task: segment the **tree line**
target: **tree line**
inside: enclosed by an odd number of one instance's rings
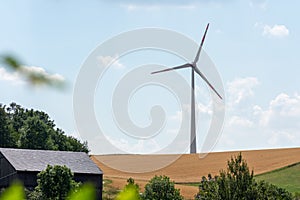
[[[46,150],[72,151],[89,153],[87,142],[82,142],[72,136],[67,136],[63,130],[59,128],[57,128],[54,122],[46,112],[40,111],[32,109],[27,109],[15,103],[12,103],[7,106],[7,105],[0,104],[0,147],[7,148],[37,149]]]

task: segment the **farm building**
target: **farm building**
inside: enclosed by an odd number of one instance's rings
[[[7,148],[0,148],[0,188],[4,188],[8,187],[13,180],[18,180],[22,181],[24,185],[27,189],[32,190],[37,186],[37,174],[42,170],[46,169],[47,165],[64,165],[71,169],[74,174],[75,181],[84,183],[85,182],[92,182],[95,186],[97,190],[98,199],[101,199],[102,195],[102,189],[103,173],[97,166],[89,157],[86,153],[82,152],[53,151],[45,150],[12,149]]]

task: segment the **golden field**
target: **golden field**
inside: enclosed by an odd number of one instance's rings
[[[155,175],[164,175],[168,176],[177,183],[195,183],[200,181],[202,176],[207,176],[208,172],[214,175],[218,174],[220,170],[226,168],[227,162],[232,156],[236,155],[240,152],[242,152],[243,158],[247,161],[249,168],[254,170],[255,174],[259,174],[283,167],[295,163],[300,162],[300,148],[289,148],[285,149],[279,149],[257,150],[242,151],[216,152],[207,154],[204,158],[200,158],[200,154],[166,155],[95,155],[91,156],[92,160],[101,168],[104,173],[104,179],[109,179],[113,181],[113,186],[121,188],[126,184],[126,180],[130,177],[134,178],[143,190],[145,184]],[[180,189],[182,195],[188,199],[192,199],[199,189],[194,186],[176,184],[176,187]],[[158,170],[156,166],[166,166]],[[115,169],[111,166],[117,166],[118,169]],[[167,165],[169,161],[173,161],[168,165]]]

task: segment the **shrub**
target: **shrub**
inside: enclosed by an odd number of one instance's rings
[[[287,191],[274,185],[264,182],[265,181],[257,182],[255,181],[253,175],[253,171],[250,172],[246,162],[242,157],[241,152],[239,155],[231,159],[227,164],[228,165],[226,171],[222,170],[219,175],[213,178],[208,174],[208,178],[204,177],[202,179],[199,186],[199,191],[195,198],[195,199],[200,200],[209,200],[207,199],[216,200],[246,200],[261,199],[288,200],[292,200],[292,195]]]
[[[180,193],[179,189],[176,189],[174,185],[174,182],[170,181],[169,177],[165,176],[156,176],[150,180],[148,184],[146,184],[144,194],[142,195],[142,199],[147,200],[154,200],[152,199],[159,200],[182,200],[183,198],[180,194]]]
[[[79,183],[76,183],[73,179],[74,176],[70,169],[65,166],[52,166],[48,165],[46,169],[38,174],[38,185],[36,189],[35,190],[36,195],[39,195],[40,191],[44,199],[58,200],[62,200],[66,198],[68,194],[69,193],[79,187]]]

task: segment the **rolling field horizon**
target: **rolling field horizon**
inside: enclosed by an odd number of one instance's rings
[[[282,149],[276,149],[254,150],[240,151],[218,152],[209,153],[203,158],[198,157],[201,154],[165,155],[102,155],[92,155],[91,157],[94,162],[101,168],[104,173],[104,179],[109,179],[113,181],[112,185],[121,189],[126,184],[126,180],[131,177],[139,184],[141,189],[143,189],[145,184],[153,177],[156,175],[164,175],[169,176],[171,180],[175,181],[177,189],[179,188],[183,196],[188,199],[192,199],[199,189],[196,186],[182,185],[182,183],[195,183],[200,182],[202,176],[207,176],[208,174],[217,175],[219,171],[226,168],[227,164],[227,160],[241,152],[243,157],[247,162],[250,170],[254,170],[254,175],[262,174],[300,162],[300,148],[286,148]],[[153,166],[159,162],[163,163],[171,156],[179,156],[176,160],[164,168],[159,169],[142,173],[126,172],[118,170],[106,165],[108,163],[113,163],[114,166],[122,166],[122,168],[127,170],[139,168],[150,169],[149,166]]]

